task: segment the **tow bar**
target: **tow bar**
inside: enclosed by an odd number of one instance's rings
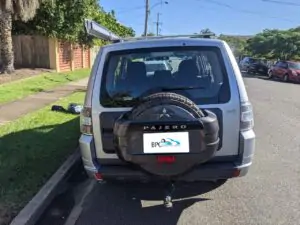
[[[164,205],[166,209],[172,209],[173,207],[172,196],[175,190],[175,188],[174,181],[173,183],[172,181],[167,184],[166,189],[164,201]]]

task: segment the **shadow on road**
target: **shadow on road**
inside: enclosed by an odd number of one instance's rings
[[[177,186],[174,195],[174,206],[171,211],[167,211],[162,204],[164,190],[162,185],[152,184],[128,184],[124,185],[108,184],[102,184],[96,185],[94,189],[87,198],[84,204],[84,209],[81,215],[77,221],[76,225],[91,224],[99,224],[99,220],[103,224],[149,224],[153,225],[158,224],[176,225],[183,211],[194,204],[205,201],[212,200],[207,198],[201,198],[199,195],[203,194],[221,186],[225,181],[223,182],[216,183],[208,182],[201,182],[190,184],[181,184]],[[160,201],[158,202],[148,202],[150,201]]]
[[[257,77],[258,79],[270,81],[282,83],[284,83],[282,80],[278,79],[275,78],[271,79],[267,77]]]
[[[269,78],[267,76],[259,74],[250,74],[242,73],[242,76],[245,78],[251,78],[262,79],[269,80]]]
[[[293,81],[287,82],[285,82],[278,78],[275,78],[271,79],[266,76],[261,75],[257,74],[247,74],[243,73],[243,78],[254,78],[263,80],[275,82],[279,83],[294,84],[298,84],[295,82],[291,82]]]

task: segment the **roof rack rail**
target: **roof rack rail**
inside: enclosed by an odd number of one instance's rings
[[[86,19],[85,20],[85,27],[87,34],[91,35],[100,39],[102,39],[108,41],[118,42],[122,40],[122,38],[115,34],[105,27],[99,24],[92,20]]]
[[[150,36],[132,37],[124,38],[120,37],[112,32],[108,29],[92,20],[86,19],[85,22],[85,27],[86,31],[88,34],[101,39],[108,41],[114,42],[114,43],[126,41],[142,40],[153,39],[174,38],[186,37],[191,38],[211,38],[215,36],[215,34],[214,33],[196,34],[176,35],[158,36]]]
[[[158,36],[148,36],[134,37],[124,38],[123,41],[142,40],[152,39],[156,39],[173,38],[178,38],[182,37],[193,38],[210,38],[215,36],[216,35],[212,33],[208,33],[206,34],[192,34],[178,35],[174,35]]]

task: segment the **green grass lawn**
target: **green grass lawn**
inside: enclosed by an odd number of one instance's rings
[[[71,72],[53,73],[49,73],[36,76],[19,80],[13,82],[7,83],[0,85],[0,104],[6,103],[12,101],[23,98],[29,95],[46,90],[57,87],[64,84],[84,78],[89,76],[90,69],[82,69]]]
[[[9,214],[14,216],[21,208],[25,206],[28,202],[47,180],[60,166],[78,145],[78,139],[80,135],[79,124],[79,115],[74,115],[51,111],[51,106],[49,106],[25,116],[11,123],[0,126],[0,225],[1,223],[1,215]],[[67,107],[68,103],[83,103],[84,96],[85,92],[77,92],[55,103]]]

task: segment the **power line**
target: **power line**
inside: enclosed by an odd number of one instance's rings
[[[263,2],[272,3],[284,5],[296,6],[300,6],[300,4],[299,3],[291,2],[282,1],[274,0],[262,0]]]
[[[266,15],[258,12],[246,10],[244,9],[240,9],[232,6],[228,4],[224,3],[214,0],[196,0],[199,1],[205,1],[205,2],[214,4],[220,6],[225,7],[234,11],[238,11],[237,12],[249,14],[256,15],[263,17],[275,19],[284,20],[290,22],[295,22],[286,18],[271,16]]]

